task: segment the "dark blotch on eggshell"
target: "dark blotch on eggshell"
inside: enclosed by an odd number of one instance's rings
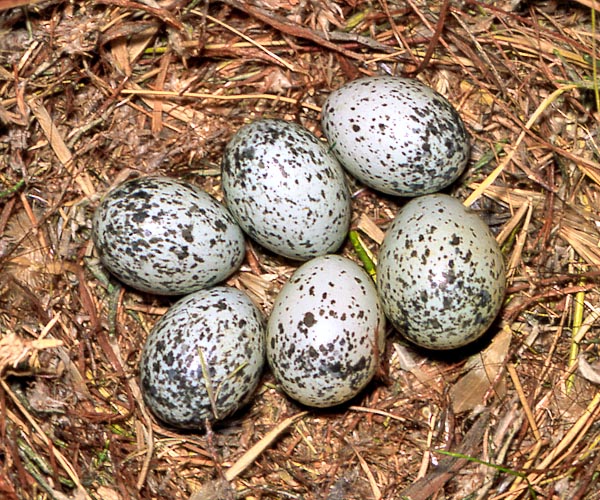
[[[243,233],[229,212],[216,200],[196,186],[170,178],[153,176],[138,178],[122,183],[107,194],[96,209],[93,220],[93,238],[102,263],[120,280],[138,290],[165,295],[181,295],[213,285],[225,279],[240,266],[245,254],[245,246]]]
[[[273,252],[292,259],[305,260],[337,250],[344,240],[348,231],[351,217],[350,195],[346,184],[343,170],[335,158],[315,136],[300,125],[282,120],[266,119],[256,121],[242,127],[225,147],[222,163],[222,185],[229,209],[244,231],[260,244]]]
[[[201,428],[206,420],[213,422],[229,416],[249,400],[260,379],[265,357],[264,334],[264,321],[260,312],[247,296],[239,290],[227,287],[215,287],[209,290],[202,290],[186,296],[172,306],[158,321],[149,335],[143,348],[140,366],[141,389],[145,402],[155,415],[164,422],[180,428]]]
[[[322,118],[323,130],[334,153],[346,169],[354,176],[367,185],[384,193],[402,196],[416,196],[439,191],[456,180],[465,169],[470,155],[470,143],[468,134],[458,113],[446,98],[416,79],[385,76],[376,76],[357,79],[344,85],[330,94],[323,107]]]
[[[386,315],[398,331],[415,344],[431,349],[452,349],[466,345],[483,335],[498,314],[504,297],[506,282],[504,259],[496,240],[483,220],[475,213],[464,207],[460,201],[445,194],[433,194],[413,199],[400,210],[388,230],[379,251],[377,271],[377,287]]]

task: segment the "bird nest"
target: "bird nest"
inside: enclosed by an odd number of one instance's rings
[[[600,397],[597,340],[600,329],[600,206],[598,49],[594,0],[525,2],[348,0],[174,1],[143,0],[0,1],[0,268],[0,497],[8,499],[363,499],[598,499]],[[283,394],[267,370],[250,405],[213,429],[183,432],[160,425],[145,407],[138,385],[139,352],[150,329],[173,301],[124,288],[102,268],[90,238],[92,214],[103,193],[126,178],[157,173],[194,183],[221,200],[220,161],[225,143],[245,123],[264,116],[294,121],[322,137],[318,114],[327,94],[349,80],[376,73],[416,77],[448,98],[461,115],[474,142],[468,170],[449,192],[479,213],[491,228],[507,258],[508,292],[498,320],[477,346],[437,355],[420,351],[390,331],[380,375],[357,397],[343,406],[325,410],[304,409]],[[339,252],[357,261],[357,250],[377,255],[383,233],[405,200],[381,195],[352,181],[355,246],[349,240]],[[253,246],[229,284],[246,291],[267,315],[276,294],[297,265]]]

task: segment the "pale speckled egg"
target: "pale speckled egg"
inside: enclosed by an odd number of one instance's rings
[[[501,250],[485,222],[475,213],[466,208],[459,200],[444,194],[433,194],[413,199],[398,212],[387,232],[379,251],[377,271],[377,287],[386,315],[398,331],[415,344],[430,349],[451,349],[463,346],[475,340],[486,332],[501,308],[506,286],[505,266]]]
[[[204,191],[188,183],[165,177],[142,177],[124,182],[109,192],[102,200],[93,217],[93,239],[104,266],[123,282],[139,290],[164,295],[181,295],[211,286],[227,278],[241,265],[245,254],[245,245],[243,232],[229,213],[220,203]]]
[[[310,260],[298,268],[276,297],[273,309],[267,324],[267,359],[276,378],[285,392],[300,403],[316,407],[328,407],[343,403],[355,396],[369,383],[378,368],[380,357],[385,347],[385,317],[373,282],[367,273],[353,261],[337,255],[326,255]]]
[[[436,192],[453,183],[464,170],[470,156],[470,141],[461,117],[446,98],[416,79],[385,76],[364,77],[347,83],[330,94],[323,105],[322,118],[322,127],[333,151],[343,166],[354,176],[366,185],[384,193],[409,197]]]
[[[350,195],[346,184],[343,170],[335,158],[313,134],[298,124],[274,119],[262,119],[243,126],[225,147],[222,164],[222,186],[229,209],[244,231],[265,248],[290,259],[303,260],[335,251],[343,243],[349,228],[351,213]]]
[[[140,366],[140,385],[145,403],[160,420],[173,426],[184,428],[200,428],[207,418],[210,422],[221,420],[232,414],[249,400],[260,379],[265,357],[264,322],[262,315],[246,294],[235,288],[220,286],[205,290],[198,291],[179,300],[157,322],[148,337],[142,351]]]

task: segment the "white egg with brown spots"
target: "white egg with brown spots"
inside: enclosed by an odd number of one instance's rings
[[[484,334],[496,317],[502,305],[506,284],[504,259],[496,240],[486,224],[477,214],[464,207],[459,200],[444,194],[434,194],[413,199],[398,212],[387,232],[379,251],[377,271],[377,287],[386,315],[397,330],[409,340],[422,347],[441,350],[458,348],[476,340]]]
[[[259,244],[275,253],[291,259],[305,260],[337,250],[346,238],[351,218],[350,195],[346,184],[343,170],[336,159],[312,133],[298,124],[274,119],[262,119],[243,126],[225,147],[222,163],[222,186],[229,209],[244,231]]]
[[[387,76],[373,76],[354,80],[331,92],[323,105],[322,126],[332,150],[343,166],[355,177],[368,186],[387,194],[410,197],[436,192],[453,183],[465,169],[470,155],[470,141],[461,117],[446,98],[416,79]]]
[[[140,385],[145,403],[161,421],[180,428],[201,428],[206,420],[213,422],[224,419],[248,402],[260,379],[265,359],[264,330],[264,321],[261,313],[246,295],[238,289],[220,286],[190,294],[173,305],[160,319],[149,334],[142,351],[140,367]]]
[[[272,370],[282,389],[291,397],[303,404],[316,407],[327,407],[344,403],[358,394],[369,382],[377,370],[385,345],[385,317],[377,296],[375,285],[367,273],[353,261],[337,255],[327,255],[310,260],[298,268],[277,296],[267,326],[267,358]]]
[[[105,195],[95,212],[93,219],[93,239],[103,265],[113,274],[123,282],[138,290],[163,295],[182,295],[217,284],[233,273],[242,263],[245,253],[245,245],[243,233],[229,212],[214,198],[196,186],[175,179],[151,176],[133,179],[119,185]]]

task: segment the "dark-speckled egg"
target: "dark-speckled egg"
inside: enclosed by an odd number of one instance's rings
[[[207,418],[211,423],[229,416],[249,400],[259,381],[265,360],[264,323],[261,313],[246,295],[238,289],[220,286],[205,290],[198,291],[179,300],[157,322],[148,337],[142,351],[140,367],[141,388],[144,400],[155,415],[164,422],[180,428],[200,428]]]
[[[459,115],[447,99],[429,87],[415,79],[386,76],[376,76],[357,79],[344,85],[330,94],[324,104],[322,114],[322,127],[333,151],[344,167],[354,176],[368,186],[384,193],[409,197],[436,192],[453,183],[465,169],[470,155],[470,143],[468,134]]]
[[[298,268],[277,296],[267,326],[267,358],[275,376],[282,388],[289,396],[306,405],[317,407],[327,407],[343,403],[358,394],[372,378],[378,368],[380,357],[385,347],[385,317],[377,296],[375,285],[367,273],[353,261],[337,255],[326,255],[310,260]]]
[[[245,246],[243,232],[229,213],[221,204],[207,193],[188,183],[164,177],[141,177],[122,183],[107,194],[96,209],[93,220],[93,238],[101,260],[105,267],[123,282],[139,290],[164,295],[181,295],[216,284],[229,276],[241,265],[245,254]]]
[[[463,346],[475,340],[485,333],[499,312],[504,297],[506,280],[504,260],[500,248],[485,222],[475,213],[463,206],[459,200],[444,194],[433,194],[413,199],[399,211],[387,232],[379,251],[377,271],[377,287],[386,315],[398,331],[415,344],[431,349],[451,349]]]
[[[334,251],[340,247],[348,232],[351,215],[350,195],[346,184],[343,170],[335,158],[313,134],[298,124],[274,119],[262,119],[243,126],[225,147],[222,164],[222,186],[229,209],[244,231],[264,247],[280,255],[297,260],[305,260]]]

